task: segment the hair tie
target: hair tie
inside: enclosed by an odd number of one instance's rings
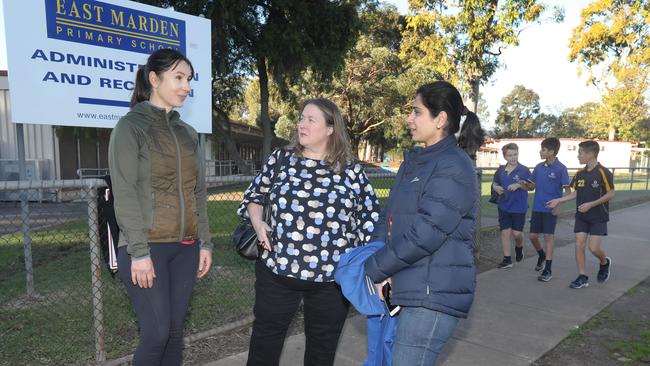
[[[463,105],[461,113],[462,116],[466,116],[469,112],[468,108],[464,105]]]

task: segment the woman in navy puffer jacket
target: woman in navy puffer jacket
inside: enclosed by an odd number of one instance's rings
[[[365,267],[367,275],[380,287],[383,281],[392,281],[392,303],[403,307],[398,317],[398,326],[393,353],[393,366],[434,365],[440,351],[455,329],[459,318],[466,318],[472,303],[476,276],[473,255],[473,234],[480,194],[476,173],[471,159],[484,141],[484,133],[475,114],[467,110],[457,89],[448,82],[440,81],[419,87],[407,121],[413,140],[425,145],[408,151],[393,184],[387,205],[380,218],[380,224],[375,226],[373,241],[386,242],[385,246],[366,261]],[[463,127],[457,140],[455,136],[464,117]]]

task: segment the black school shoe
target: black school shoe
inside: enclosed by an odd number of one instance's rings
[[[543,282],[547,282],[551,280],[552,278],[552,271],[545,269],[544,270],[538,277],[538,280]]]
[[[588,278],[586,275],[580,274],[570,285],[569,287],[575,289],[585,288],[589,286],[589,283]]]
[[[600,268],[597,275],[597,279],[598,283],[603,283],[607,281],[609,279],[610,275],[610,271],[612,262],[610,257],[606,257],[608,263],[604,265],[600,265]]]
[[[512,268],[513,266],[513,264],[511,260],[503,259],[503,261],[499,264],[497,268],[500,269],[505,269]]]

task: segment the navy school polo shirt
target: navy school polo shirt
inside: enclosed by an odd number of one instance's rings
[[[499,185],[503,187],[506,192],[505,195],[502,195],[498,202],[498,208],[503,211],[513,213],[526,213],[528,208],[528,192],[520,188],[513,192],[507,190],[508,186],[521,180],[526,180],[530,178],[530,172],[528,168],[522,164],[518,164],[510,173],[506,173],[505,166],[496,171],[494,180]]]
[[[553,210],[546,207],[546,203],[552,199],[563,197],[563,188],[569,185],[569,176],[566,166],[556,159],[552,164],[548,165],[545,161],[538,164],[533,171],[530,179],[536,184],[533,207],[533,212],[550,212]]]

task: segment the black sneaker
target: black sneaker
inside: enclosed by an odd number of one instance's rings
[[[552,272],[549,270],[544,269],[544,271],[538,276],[538,280],[543,282],[547,282],[551,280],[552,278]]]
[[[535,271],[539,271],[545,268],[545,262],[546,258],[545,255],[540,255],[542,256],[538,256],[537,265],[536,263]]]
[[[505,259],[498,265],[497,269],[503,269],[512,268],[513,266],[513,264],[511,260],[510,261]]]
[[[522,261],[524,256],[523,253],[523,247],[516,247],[515,245],[515,250],[516,254],[515,258],[516,262],[518,262]]]
[[[589,285],[588,277],[585,275],[581,274],[572,282],[571,283],[569,287],[574,289],[578,289],[588,287]]]
[[[608,263],[604,265],[600,265],[600,268],[597,275],[597,279],[598,283],[603,283],[607,281],[609,279],[610,275],[610,271],[612,262],[610,257],[606,257]]]

